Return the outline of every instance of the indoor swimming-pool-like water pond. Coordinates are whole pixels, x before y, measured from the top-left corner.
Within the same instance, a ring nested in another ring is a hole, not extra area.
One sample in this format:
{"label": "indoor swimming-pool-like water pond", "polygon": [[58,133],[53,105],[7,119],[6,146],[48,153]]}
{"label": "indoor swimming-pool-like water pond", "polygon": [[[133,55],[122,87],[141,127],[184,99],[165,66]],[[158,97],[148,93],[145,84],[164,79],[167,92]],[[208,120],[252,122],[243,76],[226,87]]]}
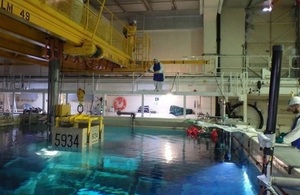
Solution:
{"label": "indoor swimming-pool-like water pond", "polygon": [[247,195],[258,194],[259,189],[258,182],[256,178],[259,172],[250,162],[239,164],[231,162],[222,162],[216,155],[213,142],[198,142],[186,136],[185,130],[136,128],[132,134],[132,128],[116,127],[105,127],[104,140],[79,152],[61,151],[55,151],[50,148],[47,139],[47,131],[37,128],[32,130],[15,127],[1,127],[0,132],[0,194],[7,195],[13,194],[62,195],[74,194],[79,195],[124,195],[128,194],[145,195],[218,195],[222,194]]}

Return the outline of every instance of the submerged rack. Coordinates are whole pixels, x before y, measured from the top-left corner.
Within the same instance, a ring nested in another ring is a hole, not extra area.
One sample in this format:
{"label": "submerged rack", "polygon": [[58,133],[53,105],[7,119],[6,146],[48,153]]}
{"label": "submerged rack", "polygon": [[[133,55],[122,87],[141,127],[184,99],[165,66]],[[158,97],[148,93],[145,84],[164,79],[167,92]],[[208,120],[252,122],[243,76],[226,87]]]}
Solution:
{"label": "submerged rack", "polygon": [[56,117],[56,125],[53,129],[52,134],[52,147],[57,149],[66,150],[80,150],[87,146],[90,146],[94,144],[99,142],[99,140],[103,140],[104,127],[103,120],[103,116],[94,116],[79,114],[75,115],[60,117]]}

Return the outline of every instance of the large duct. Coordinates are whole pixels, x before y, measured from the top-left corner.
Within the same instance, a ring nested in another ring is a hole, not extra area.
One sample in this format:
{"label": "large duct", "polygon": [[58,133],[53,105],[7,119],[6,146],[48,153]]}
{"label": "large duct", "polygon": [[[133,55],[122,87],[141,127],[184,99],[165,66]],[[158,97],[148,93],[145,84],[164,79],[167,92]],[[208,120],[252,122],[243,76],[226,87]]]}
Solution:
{"label": "large duct", "polygon": [[295,178],[279,177],[272,177],[272,185],[279,187],[285,188],[289,189],[300,190],[300,180],[299,178]]}
{"label": "large duct", "polygon": [[283,49],[281,45],[274,45],[272,49],[273,50],[272,57],[271,76],[269,92],[268,116],[266,130],[265,129],[265,134],[271,134],[275,133],[276,126],[277,122],[278,100],[281,74],[281,69],[282,55]]}

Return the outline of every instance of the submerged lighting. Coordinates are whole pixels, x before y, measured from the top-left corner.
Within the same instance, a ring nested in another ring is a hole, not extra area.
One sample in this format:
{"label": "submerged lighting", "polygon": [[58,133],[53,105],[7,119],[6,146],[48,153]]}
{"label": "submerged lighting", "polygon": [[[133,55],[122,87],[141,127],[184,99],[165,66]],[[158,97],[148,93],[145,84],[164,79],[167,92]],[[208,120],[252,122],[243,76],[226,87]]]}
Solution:
{"label": "submerged lighting", "polygon": [[138,167],[139,163],[137,159],[136,158],[132,158],[119,156],[105,155],[102,160],[102,162],[101,162],[104,169],[106,168],[118,170],[129,171],[136,171]]}
{"label": "submerged lighting", "polygon": [[247,173],[244,169],[243,172],[244,186],[245,193],[248,194],[253,193],[252,190],[252,185]]}
{"label": "submerged lighting", "polygon": [[58,151],[53,150],[51,151],[45,148],[41,149],[40,151],[36,152],[37,155],[46,156],[54,156],[58,154]]}

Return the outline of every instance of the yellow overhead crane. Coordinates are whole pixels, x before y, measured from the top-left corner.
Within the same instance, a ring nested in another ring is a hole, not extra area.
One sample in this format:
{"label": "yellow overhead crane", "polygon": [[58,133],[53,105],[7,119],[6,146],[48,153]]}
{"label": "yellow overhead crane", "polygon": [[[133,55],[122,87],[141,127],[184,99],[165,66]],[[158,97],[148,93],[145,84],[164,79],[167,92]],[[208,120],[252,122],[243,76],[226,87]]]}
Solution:
{"label": "yellow overhead crane", "polygon": [[[113,27],[113,24],[123,25],[118,19],[114,17],[112,13],[106,11],[110,16],[110,20],[106,19],[103,15],[105,9],[104,4],[99,3],[100,10],[96,10],[89,5],[89,0],[86,4],[78,0],[27,0],[3,0],[1,6],[1,15],[4,17],[10,17],[20,22],[46,33],[40,38],[47,39],[38,45],[41,53],[34,53],[32,57],[36,58],[53,59],[53,57],[59,58],[59,54],[51,55],[55,52],[63,52],[63,69],[68,69],[76,71],[77,67],[81,70],[89,69],[107,70],[111,71],[112,68],[133,68],[136,66],[130,52],[127,39]],[[16,31],[12,34],[16,35],[23,32]],[[42,49],[48,51],[43,54]],[[14,29],[20,29],[16,25]],[[50,35],[45,38],[45,34]],[[61,48],[60,44],[64,45]]]}
{"label": "yellow overhead crane", "polygon": [[[125,25],[115,17],[105,6],[105,0],[101,4],[98,0],[99,5],[92,7],[89,3],[89,0],[85,1],[81,0],[2,0],[0,12],[0,35],[10,42],[1,41],[0,48],[5,48],[4,51],[0,51],[0,56],[22,60],[27,63],[40,62],[37,64],[46,66],[48,61],[52,59],[63,59],[61,69],[65,72],[75,72],[79,71],[92,72],[142,72],[148,69],[152,62],[149,58],[150,39],[147,34],[141,33],[137,34],[135,52],[130,51],[130,43],[117,28],[121,28]],[[184,61],[180,60],[175,61],[170,60],[165,64],[204,64],[208,62],[197,60]],[[98,11],[93,7],[100,7]],[[9,53],[13,50],[14,54]]]}

